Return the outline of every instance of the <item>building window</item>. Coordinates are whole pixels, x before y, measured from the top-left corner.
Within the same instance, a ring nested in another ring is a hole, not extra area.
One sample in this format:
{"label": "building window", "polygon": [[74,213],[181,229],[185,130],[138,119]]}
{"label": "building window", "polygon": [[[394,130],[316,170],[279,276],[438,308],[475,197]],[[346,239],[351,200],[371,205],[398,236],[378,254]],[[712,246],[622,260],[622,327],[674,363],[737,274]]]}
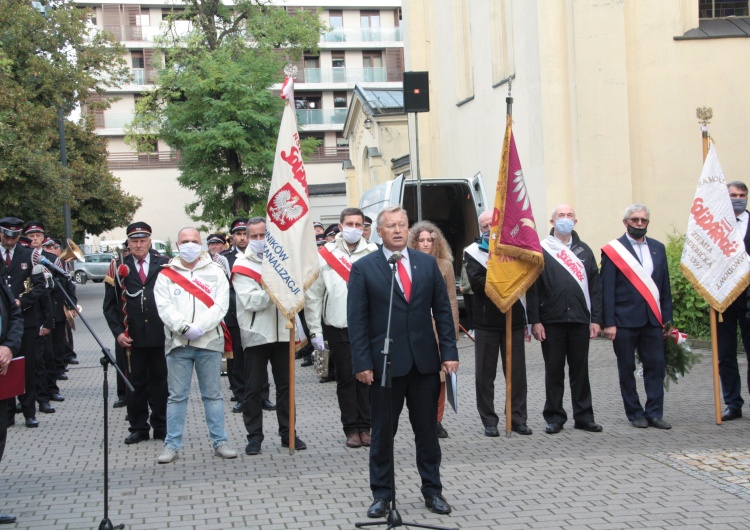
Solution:
{"label": "building window", "polygon": [[492,78],[492,86],[497,87],[505,83],[508,79],[512,78],[515,72],[514,67],[513,40],[512,26],[510,22],[512,18],[511,5],[507,0],[498,0],[490,4],[490,31]]}
{"label": "building window", "polygon": [[296,108],[300,110],[317,110],[321,108],[321,103],[322,99],[321,95],[304,94],[306,95],[295,96],[295,100]]}
{"label": "building window", "polygon": [[383,64],[382,57],[382,52],[379,51],[375,52],[363,52],[363,66],[366,68],[382,68]]}
{"label": "building window", "polygon": [[335,29],[343,27],[343,12],[340,10],[330,10],[329,13],[329,25]]}
{"label": "building window", "polygon": [[344,91],[333,92],[334,108],[347,108],[347,93]]}
{"label": "building window", "polygon": [[453,36],[455,55],[454,54],[457,103],[458,105],[472,98],[474,94],[473,87],[473,59],[470,20],[468,12],[470,8],[467,0],[453,0],[452,7],[454,24],[453,25],[454,32]]}
{"label": "building window", "polygon": [[380,15],[379,11],[360,11],[360,28],[380,28]]}
{"label": "building window", "polygon": [[132,64],[132,68],[145,69],[145,63],[143,51],[131,51]]}
{"label": "building window", "polygon": [[342,50],[341,52],[332,52],[332,68],[345,68],[345,54]]}
{"label": "building window", "polygon": [[163,8],[161,11],[162,20],[166,20],[170,17],[172,17],[176,20],[184,20],[185,10],[183,9]]}
{"label": "building window", "polygon": [[741,1],[733,0],[699,0],[699,19],[705,19],[735,17],[746,17],[750,16],[749,4],[748,0]]}

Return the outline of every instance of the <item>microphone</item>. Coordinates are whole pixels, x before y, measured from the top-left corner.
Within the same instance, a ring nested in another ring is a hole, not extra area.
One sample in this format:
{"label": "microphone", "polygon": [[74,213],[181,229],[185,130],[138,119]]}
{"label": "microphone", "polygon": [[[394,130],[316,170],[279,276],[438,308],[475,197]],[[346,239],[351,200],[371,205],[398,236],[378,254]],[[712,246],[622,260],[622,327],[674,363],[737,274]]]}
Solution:
{"label": "microphone", "polygon": [[396,263],[400,260],[402,256],[401,252],[395,251],[397,252],[393,252],[392,256],[388,259],[388,264],[392,265]]}
{"label": "microphone", "polygon": [[56,265],[51,261],[44,256],[40,255],[38,259],[38,263],[46,267],[49,271],[65,278],[69,278],[68,273],[61,268]]}

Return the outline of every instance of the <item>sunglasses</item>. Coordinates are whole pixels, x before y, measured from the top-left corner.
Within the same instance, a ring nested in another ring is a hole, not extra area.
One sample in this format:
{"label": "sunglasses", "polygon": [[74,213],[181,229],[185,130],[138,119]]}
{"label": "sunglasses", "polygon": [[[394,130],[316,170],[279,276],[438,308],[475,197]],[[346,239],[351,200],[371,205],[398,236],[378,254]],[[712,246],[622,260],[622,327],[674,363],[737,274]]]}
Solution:
{"label": "sunglasses", "polygon": [[636,217],[631,217],[627,220],[633,224],[637,224],[639,222],[643,224],[647,224],[649,223],[649,219],[648,218]]}

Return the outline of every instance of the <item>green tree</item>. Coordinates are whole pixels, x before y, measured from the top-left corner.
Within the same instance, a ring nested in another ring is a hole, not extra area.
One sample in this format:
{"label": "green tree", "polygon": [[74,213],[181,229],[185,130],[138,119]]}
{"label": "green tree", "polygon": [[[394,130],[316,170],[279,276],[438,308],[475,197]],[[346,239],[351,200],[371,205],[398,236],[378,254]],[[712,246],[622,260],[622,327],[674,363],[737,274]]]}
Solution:
{"label": "green tree", "polygon": [[694,339],[701,339],[710,338],[709,305],[705,300],[695,289],[690,282],[682,273],[680,269],[680,263],[686,236],[674,229],[672,234],[667,236],[668,241],[666,246],[666,250],[673,303],[673,320],[674,326]]}
{"label": "green tree", "polygon": [[[263,211],[267,197],[283,103],[269,88],[283,79],[282,68],[288,59],[298,60],[305,50],[315,51],[323,26],[317,14],[303,10],[292,13],[265,0],[239,0],[229,7],[220,0],[187,0],[185,12],[168,20],[169,28],[158,47],[164,66],[159,72],[155,90],[138,102],[135,119],[128,130],[128,142],[140,151],[147,151],[151,141],[157,137],[181,153],[179,184],[195,192],[197,199],[186,206],[186,212],[195,220],[214,226],[226,226],[233,216],[258,214]],[[180,34],[176,28],[186,20],[191,22],[192,31]],[[310,150],[311,144],[303,144],[303,153]]]}
{"label": "green tree", "polygon": [[71,208],[74,235],[81,238],[84,233],[98,233],[126,224],[140,204],[140,199],[123,192],[118,181],[107,171],[106,144],[94,135],[90,125],[65,122],[69,164],[66,181],[61,180],[63,169],[59,160],[58,107],[67,115],[93,93],[102,94],[106,86],[118,86],[130,78],[123,57],[124,49],[109,36],[90,31],[87,25],[88,13],[66,0],[47,4],[44,16],[27,1],[5,0],[0,3],[0,182],[4,188],[0,200],[0,212],[28,219],[42,219],[51,233],[63,234],[63,204],[66,200]]}

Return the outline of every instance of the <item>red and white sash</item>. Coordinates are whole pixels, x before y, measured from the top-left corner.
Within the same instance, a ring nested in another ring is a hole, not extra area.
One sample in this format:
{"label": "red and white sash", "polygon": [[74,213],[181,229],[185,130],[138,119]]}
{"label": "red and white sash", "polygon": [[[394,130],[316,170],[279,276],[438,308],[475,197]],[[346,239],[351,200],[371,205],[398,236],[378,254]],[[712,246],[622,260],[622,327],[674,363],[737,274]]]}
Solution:
{"label": "red and white sash", "polygon": [[319,253],[326,263],[348,284],[352,264],[343,250],[337,246],[331,251],[324,245],[319,249]]}
{"label": "red and white sash", "polygon": [[254,280],[259,284],[262,284],[262,264],[251,260],[238,260],[232,268],[232,277],[236,274],[246,276]]}
{"label": "red and white sash", "polygon": [[581,261],[569,248],[553,235],[549,235],[548,237],[541,241],[541,245],[545,251],[559,263],[576,281],[583,292],[589,313],[591,314],[591,304],[586,271],[584,265]]}
{"label": "red and white sash", "polygon": [[613,240],[604,246],[602,250],[612,261],[615,265],[632,284],[644,298],[657,319],[660,325],[663,325],[660,304],[660,296],[656,284],[637,259],[625,248],[621,242],[617,240]]}

